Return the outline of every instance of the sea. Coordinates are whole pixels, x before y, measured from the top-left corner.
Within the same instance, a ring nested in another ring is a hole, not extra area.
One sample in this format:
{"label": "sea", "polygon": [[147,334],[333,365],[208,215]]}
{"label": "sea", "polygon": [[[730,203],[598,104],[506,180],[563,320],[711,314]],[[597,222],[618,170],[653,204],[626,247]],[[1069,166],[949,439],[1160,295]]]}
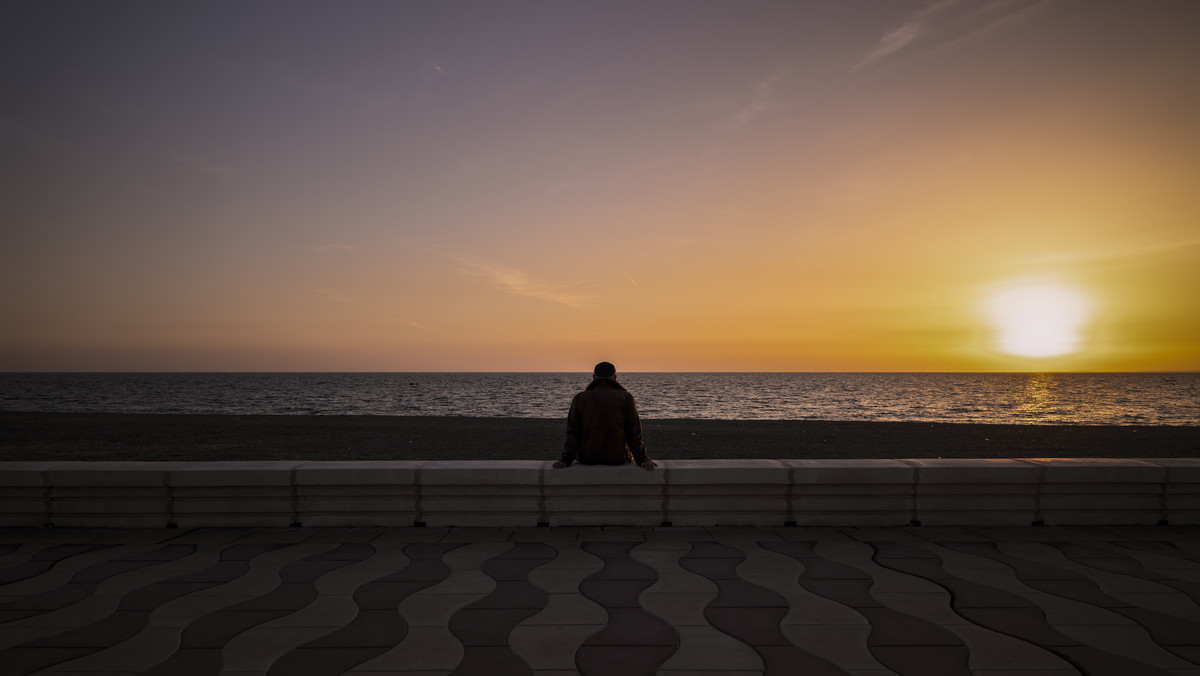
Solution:
{"label": "sea", "polygon": [[[906,421],[980,423],[1111,425],[1200,425],[1200,372],[1144,373],[621,373],[618,378],[634,395],[643,419]],[[571,397],[589,382],[591,374],[583,373],[0,373],[0,411],[166,414],[443,416],[543,418],[565,418]]]}

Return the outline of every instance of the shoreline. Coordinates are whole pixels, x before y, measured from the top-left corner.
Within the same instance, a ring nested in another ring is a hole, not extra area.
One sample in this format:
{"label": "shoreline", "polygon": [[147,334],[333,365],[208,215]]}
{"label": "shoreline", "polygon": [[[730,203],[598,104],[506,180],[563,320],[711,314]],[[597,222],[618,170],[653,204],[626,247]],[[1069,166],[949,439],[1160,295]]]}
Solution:
{"label": "shoreline", "polygon": [[[328,416],[0,412],[0,461],[36,460],[112,461],[289,460],[554,460],[561,453],[565,419],[398,416]],[[1145,458],[1200,457],[1200,426],[1124,426],[781,420],[642,419],[649,457],[661,459],[765,458],[812,459],[851,458],[953,458],[1072,457]]]}

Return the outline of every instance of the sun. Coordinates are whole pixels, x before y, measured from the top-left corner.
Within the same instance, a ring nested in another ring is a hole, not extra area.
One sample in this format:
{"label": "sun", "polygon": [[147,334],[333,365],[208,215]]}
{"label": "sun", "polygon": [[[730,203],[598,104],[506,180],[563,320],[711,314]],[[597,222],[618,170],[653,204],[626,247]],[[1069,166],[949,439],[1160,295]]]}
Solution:
{"label": "sun", "polygon": [[1091,313],[1092,302],[1085,293],[1065,283],[1046,281],[1021,281],[1009,284],[989,297],[986,303],[987,315],[996,328],[997,348],[1010,355],[1040,358],[1066,355],[1077,351],[1081,338],[1081,332]]}

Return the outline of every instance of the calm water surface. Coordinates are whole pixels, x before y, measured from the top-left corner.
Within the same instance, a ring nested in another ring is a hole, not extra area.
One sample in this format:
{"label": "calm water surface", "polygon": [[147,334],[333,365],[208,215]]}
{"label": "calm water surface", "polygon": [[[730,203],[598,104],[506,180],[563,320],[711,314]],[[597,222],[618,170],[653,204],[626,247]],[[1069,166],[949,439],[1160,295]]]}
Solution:
{"label": "calm water surface", "polygon": [[[771,419],[974,422],[1038,424],[1200,425],[1200,373],[955,374],[949,373],[628,373],[618,377],[636,396],[643,417],[758,420]],[[588,373],[265,373],[42,374],[0,373],[0,411],[245,414],[354,414],[564,418],[572,395],[588,383]]]}

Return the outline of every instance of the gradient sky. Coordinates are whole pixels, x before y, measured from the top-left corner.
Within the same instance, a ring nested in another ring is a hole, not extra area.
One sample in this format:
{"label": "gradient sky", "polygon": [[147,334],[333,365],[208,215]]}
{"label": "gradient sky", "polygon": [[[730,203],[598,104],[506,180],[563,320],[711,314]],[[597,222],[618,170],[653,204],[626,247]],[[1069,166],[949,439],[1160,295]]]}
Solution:
{"label": "gradient sky", "polygon": [[[626,371],[793,371],[1192,370],[1200,360],[1200,3],[1155,1],[839,2],[51,2],[6,2],[0,11],[0,370],[337,371],[585,371],[604,358]],[[1053,280],[1086,294],[1091,310],[1075,353],[1053,358],[1016,357],[1000,351],[985,308],[990,294],[1030,279]]]}

